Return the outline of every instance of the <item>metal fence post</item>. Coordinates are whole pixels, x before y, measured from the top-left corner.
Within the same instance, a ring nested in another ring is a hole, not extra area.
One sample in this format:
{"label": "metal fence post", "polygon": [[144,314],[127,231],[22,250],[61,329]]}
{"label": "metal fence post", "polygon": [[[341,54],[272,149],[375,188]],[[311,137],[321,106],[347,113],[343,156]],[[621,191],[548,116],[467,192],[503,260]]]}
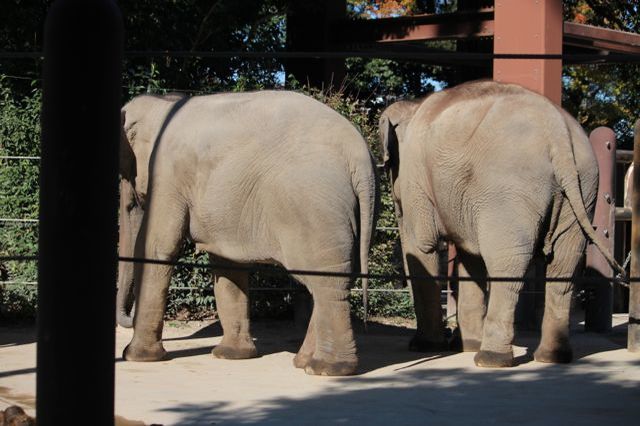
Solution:
{"label": "metal fence post", "polygon": [[455,315],[457,323],[457,310],[458,288],[459,282],[454,278],[454,274],[457,274],[457,262],[456,258],[457,254],[455,246],[453,243],[448,243],[446,254],[446,266],[443,271],[449,278],[446,283],[447,294],[446,301],[447,299],[446,308],[446,315],[450,322]]}
{"label": "metal fence post", "polygon": [[[599,185],[593,224],[597,233],[606,244],[608,250],[613,254],[614,246],[615,216],[615,191],[616,139],[614,131],[606,127],[599,127],[590,133],[590,141],[598,163],[599,173]],[[585,329],[589,331],[604,332],[610,331],[612,326],[613,300],[613,286],[611,281],[602,281],[588,288],[587,294],[590,296],[587,301],[585,316]],[[609,279],[613,278],[613,270],[602,255],[592,243],[587,247],[586,273],[591,276],[597,276]]]}
{"label": "metal fence post", "polygon": [[[640,169],[640,120],[635,122],[634,133],[634,156],[633,160],[634,164],[632,206],[632,228],[631,247],[632,259],[630,276],[636,278],[640,275],[640,196],[638,190],[640,187],[640,173],[636,172]],[[628,335],[628,350],[632,352],[640,352],[640,282],[631,282],[629,294],[629,312]]]}
{"label": "metal fence post", "polygon": [[41,152],[39,270],[37,327],[38,331],[36,392],[37,425],[60,425],[69,424],[114,425],[115,294],[117,261],[118,158],[119,154],[123,29],[119,10],[113,0],[57,0],[50,7],[45,26]]}
{"label": "metal fence post", "polygon": [[[327,0],[314,2],[303,0],[294,0],[289,3],[287,18],[287,49],[291,51],[326,51],[331,49],[335,32],[333,27],[337,21],[346,19],[347,5],[345,0]],[[303,85],[309,84],[313,87],[338,90],[342,86],[346,71],[344,58],[290,58],[285,63],[287,77],[293,76]]]}

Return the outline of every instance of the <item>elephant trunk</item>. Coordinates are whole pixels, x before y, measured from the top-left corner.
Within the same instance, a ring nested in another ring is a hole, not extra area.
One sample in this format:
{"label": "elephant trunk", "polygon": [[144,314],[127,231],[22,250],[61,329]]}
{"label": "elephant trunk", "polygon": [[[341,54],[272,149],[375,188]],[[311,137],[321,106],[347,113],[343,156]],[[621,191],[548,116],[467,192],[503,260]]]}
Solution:
{"label": "elephant trunk", "polygon": [[[133,316],[131,312],[134,300],[133,295],[133,267],[134,269],[133,263],[121,261],[119,265],[118,278],[118,287],[116,309],[116,316],[117,322],[121,327],[131,328],[133,325]],[[130,257],[125,254],[120,249],[120,257]]]}
{"label": "elephant trunk", "polygon": [[[134,256],[134,249],[135,241],[141,225],[143,210],[137,203],[133,208],[128,208],[133,198],[133,190],[130,184],[123,179],[121,185],[119,251],[119,256],[131,258]],[[116,314],[117,324],[130,329],[133,325],[133,310],[135,301],[134,286],[134,263],[129,261],[120,261],[118,272],[118,289],[116,302]]]}

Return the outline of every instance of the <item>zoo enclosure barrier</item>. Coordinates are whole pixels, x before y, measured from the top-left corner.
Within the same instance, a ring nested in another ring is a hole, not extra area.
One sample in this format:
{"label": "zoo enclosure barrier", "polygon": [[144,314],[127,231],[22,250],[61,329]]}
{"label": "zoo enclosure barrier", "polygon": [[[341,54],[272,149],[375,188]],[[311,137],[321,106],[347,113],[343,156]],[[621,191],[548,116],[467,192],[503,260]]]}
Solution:
{"label": "zoo enclosure barrier", "polygon": [[[611,244],[612,252],[615,240],[615,225],[611,224],[618,218],[622,220],[629,217],[631,211],[615,207],[615,176],[608,179],[615,167],[611,168],[611,161],[607,160],[607,156],[616,156],[615,143],[615,135],[610,129],[600,128],[593,132],[590,139],[598,160],[601,172],[600,190],[594,223],[597,228]],[[589,247],[587,267],[604,277],[610,277],[607,285],[597,286],[590,289],[596,296],[588,298],[586,321],[587,328],[598,331],[605,331],[611,328],[611,313],[613,312],[614,290],[619,297],[625,297],[624,290],[620,289],[621,281],[614,279],[612,269],[604,263],[601,254]],[[348,51],[334,52],[161,52],[128,52],[128,57],[153,57],[157,56],[170,57],[223,57],[236,56],[248,58],[261,57],[298,58],[310,57],[317,58],[360,56],[361,57],[387,57],[399,59],[416,58],[430,59],[434,57],[434,53],[402,53],[392,52],[386,55],[380,52],[354,52]],[[471,54],[451,53],[452,58],[465,57],[469,60],[485,59],[489,57],[503,59],[552,59],[593,60],[595,55],[503,54]],[[451,246],[447,259],[443,262],[445,266],[438,278],[448,285],[442,294],[446,294],[447,316],[452,318],[456,313],[455,289],[452,289],[455,249]],[[26,225],[37,224],[37,219],[11,218],[0,218],[0,222]],[[626,55],[612,55],[605,60],[609,62],[634,62],[640,59]],[[0,158],[7,161],[40,160],[36,156],[5,156]],[[409,292],[409,289],[369,289],[373,292]],[[290,291],[292,286],[287,289],[281,288],[251,288],[255,291]],[[5,285],[35,285],[35,282],[4,281]],[[542,294],[543,290],[529,287],[523,294]],[[396,231],[397,227],[377,227],[378,231]],[[172,289],[182,291],[194,289],[194,287],[172,287]],[[627,152],[618,157],[628,161],[631,153]],[[407,277],[395,277],[394,279],[406,281]],[[622,228],[622,234],[625,235],[626,228]],[[362,290],[355,288],[351,291],[357,292]],[[615,243],[617,248],[621,244]],[[370,277],[380,279],[384,277]],[[590,283],[595,281],[585,280]]]}
{"label": "zoo enclosure barrier", "polygon": [[[308,59],[321,60],[350,57],[413,60],[457,66],[466,65],[476,65],[490,61],[521,60],[535,60],[578,64],[583,63],[636,63],[640,61],[640,57],[631,53],[636,52],[627,46],[629,36],[615,34],[614,47],[612,51],[593,53],[559,53],[546,50],[542,53],[538,50],[523,49],[522,53],[514,53],[503,45],[498,53],[494,48],[494,53],[458,51],[454,52],[437,52],[421,50],[416,48],[396,49],[389,47],[402,31],[389,31],[378,41],[379,31],[369,27],[395,25],[391,20],[381,20],[377,22],[359,23],[354,26],[365,25],[353,40],[346,38],[347,42],[344,46],[350,47],[342,50],[325,46],[305,45],[310,40],[305,40],[300,44],[291,46],[288,51],[239,52],[235,51],[126,51],[124,56],[128,58],[150,57],[159,58],[227,58],[232,57],[248,59],[275,58],[286,60]],[[504,12],[509,5],[503,5],[478,12],[468,3],[457,17],[465,22],[482,22],[480,33],[466,33],[456,26],[442,25],[453,16],[432,16],[412,18],[410,32],[427,30],[429,40],[440,37],[458,39],[466,37],[496,37],[499,31],[496,25],[501,19],[496,15]],[[600,328],[607,329],[606,321],[611,322],[609,305],[612,298],[611,290],[599,285],[595,292],[598,300],[604,297],[604,302],[592,304],[596,308],[593,315]],[[574,45],[587,34],[586,40],[593,36],[594,30],[572,23],[564,22],[565,44]],[[11,59],[22,58],[43,59],[43,52],[0,52],[0,59]],[[372,37],[382,44],[374,48],[360,43],[360,39],[366,32],[366,37]],[[451,277],[454,265],[453,256],[449,255],[445,262],[447,272],[439,275]],[[448,297],[447,307],[450,315],[455,313],[453,292],[450,288],[446,293]],[[607,238],[614,241],[614,227],[598,227],[608,233]],[[612,274],[600,265],[592,268],[604,277]],[[338,34],[346,37],[344,29],[353,24],[347,23],[345,28],[339,29]],[[540,293],[540,290],[530,289],[529,293]],[[396,289],[380,289],[388,291],[408,291]],[[497,38],[503,42],[508,38],[503,36]],[[608,287],[613,287],[613,281],[609,281]],[[596,38],[604,38],[601,34],[596,34]],[[303,33],[310,28],[300,28]],[[602,200],[599,194],[598,201]]]}

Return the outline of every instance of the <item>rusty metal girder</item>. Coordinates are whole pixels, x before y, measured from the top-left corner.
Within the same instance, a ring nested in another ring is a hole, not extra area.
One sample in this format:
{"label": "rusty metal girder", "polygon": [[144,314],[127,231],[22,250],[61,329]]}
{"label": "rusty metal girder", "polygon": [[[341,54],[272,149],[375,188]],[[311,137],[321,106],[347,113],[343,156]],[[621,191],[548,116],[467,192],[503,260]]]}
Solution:
{"label": "rusty metal girder", "polygon": [[615,53],[619,53],[640,54],[640,34],[636,34],[627,32],[596,27],[593,26],[569,22],[564,22],[564,44],[567,45],[596,50],[604,50]]}
{"label": "rusty metal girder", "polygon": [[[599,127],[591,133],[589,138],[598,163],[599,173],[599,185],[593,224],[598,235],[612,254],[614,249],[615,213],[615,191],[616,138],[614,132],[608,127]],[[604,280],[594,285],[588,292],[591,296],[587,302],[585,317],[585,328],[590,331],[605,332],[610,331],[612,326],[613,300],[613,284]],[[600,276],[607,279],[613,278],[614,272],[604,257],[593,243],[587,247],[586,272],[593,276]]]}
{"label": "rusty metal girder", "polygon": [[[631,250],[632,254],[631,269],[631,277],[640,277],[640,195],[638,191],[640,187],[640,173],[634,172],[640,169],[640,120],[635,122],[634,133],[634,171],[633,184],[634,188],[632,198],[632,225]],[[631,282],[629,296],[629,314],[628,337],[628,350],[634,352],[640,352],[640,282]]]}
{"label": "rusty metal girder", "polygon": [[351,44],[377,42],[382,43],[416,41],[430,41],[450,39],[463,39],[493,36],[493,21],[494,15],[492,10],[485,10],[476,12],[462,12],[443,14],[436,14],[366,20],[357,20],[336,22],[333,28],[333,42],[337,44]]}

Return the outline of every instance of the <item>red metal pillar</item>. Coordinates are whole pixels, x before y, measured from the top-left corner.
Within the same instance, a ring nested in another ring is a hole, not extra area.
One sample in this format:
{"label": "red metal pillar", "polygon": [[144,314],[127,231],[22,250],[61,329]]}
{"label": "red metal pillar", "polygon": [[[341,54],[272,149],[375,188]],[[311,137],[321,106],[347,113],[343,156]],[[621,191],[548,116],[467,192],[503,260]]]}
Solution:
{"label": "red metal pillar", "polygon": [[[631,277],[636,278],[640,276],[640,195],[638,191],[640,187],[640,173],[636,172],[640,167],[640,120],[635,122],[634,133],[634,164],[633,182],[634,190],[632,196],[632,248]],[[640,352],[640,282],[630,282],[629,303],[628,345],[628,350],[634,352]]]}
{"label": "red metal pillar", "polygon": [[[495,4],[494,21],[494,54],[562,54],[563,19],[562,0],[497,0]],[[493,77],[495,81],[516,83],[544,95],[557,104],[561,104],[561,94],[562,60],[549,60],[495,59],[493,65]]]}
{"label": "red metal pillar", "polygon": [[[615,191],[616,140],[615,133],[607,127],[599,127],[590,134],[590,141],[598,162],[599,174],[599,186],[593,223],[597,233],[606,244],[608,250],[613,254],[614,246],[615,214]],[[613,286],[611,282],[603,281],[589,286],[587,294],[589,295],[586,306],[585,319],[585,329],[590,331],[605,332],[611,330],[612,324],[613,302]],[[603,256],[594,245],[590,244],[587,249],[586,273],[590,276],[597,276],[609,279],[613,277],[613,271]]]}

